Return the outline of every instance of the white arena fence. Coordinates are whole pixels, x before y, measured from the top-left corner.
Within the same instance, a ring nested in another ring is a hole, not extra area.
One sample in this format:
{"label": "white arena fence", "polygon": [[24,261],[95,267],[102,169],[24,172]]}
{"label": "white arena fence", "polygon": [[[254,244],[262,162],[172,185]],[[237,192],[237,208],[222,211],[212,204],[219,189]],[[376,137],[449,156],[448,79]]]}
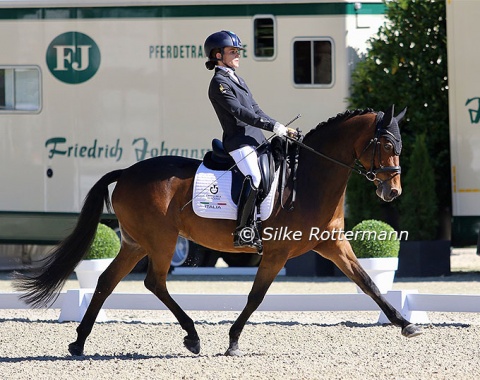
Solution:
{"label": "white arena fence", "polygon": [[[429,323],[427,312],[480,312],[480,295],[419,294],[417,290],[396,290],[385,293],[386,299],[407,319],[414,323]],[[258,311],[380,311],[378,305],[366,294],[267,294]],[[223,311],[242,311],[247,301],[247,295],[231,294],[172,294],[173,298],[186,310]],[[108,321],[105,311],[109,309],[128,310],[168,310],[152,293],[112,293],[106,301],[103,308],[99,314],[97,321]],[[59,321],[81,321],[95,289],[72,289],[61,293],[51,308],[60,310]],[[19,299],[21,293],[16,292],[0,293],[0,309],[27,309],[30,307]],[[378,323],[389,323],[384,314],[380,312]]]}

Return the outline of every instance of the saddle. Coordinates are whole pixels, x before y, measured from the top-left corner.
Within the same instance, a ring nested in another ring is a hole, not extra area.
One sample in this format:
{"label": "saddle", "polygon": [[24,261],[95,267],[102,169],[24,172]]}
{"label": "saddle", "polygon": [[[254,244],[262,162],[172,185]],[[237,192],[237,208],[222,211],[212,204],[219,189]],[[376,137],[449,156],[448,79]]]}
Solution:
{"label": "saddle", "polygon": [[[195,173],[192,196],[192,208],[196,215],[207,218],[236,220],[238,204],[243,183],[245,177],[238,169],[233,159],[225,150],[221,141],[214,139],[212,143],[212,150],[206,153],[202,162]],[[278,137],[275,137],[268,146],[257,149],[262,178],[260,189],[257,199],[257,205],[262,222],[269,218],[273,210],[276,190],[280,188],[281,196],[286,182],[279,177],[285,176],[285,169],[281,175],[280,166],[291,165],[286,162],[296,162],[285,155],[287,144]]]}
{"label": "saddle", "polygon": [[[232,174],[232,180],[231,193],[232,199],[236,205],[239,199],[243,181],[245,177],[238,169],[232,157],[225,150],[221,141],[217,139],[212,139],[212,150],[206,153],[203,159],[203,163],[205,167],[212,170],[225,171],[231,170]],[[275,162],[270,148],[270,144],[264,144],[257,149],[258,161],[261,174],[261,182],[259,190],[259,194],[257,202],[261,203],[270,192],[275,176]]]}

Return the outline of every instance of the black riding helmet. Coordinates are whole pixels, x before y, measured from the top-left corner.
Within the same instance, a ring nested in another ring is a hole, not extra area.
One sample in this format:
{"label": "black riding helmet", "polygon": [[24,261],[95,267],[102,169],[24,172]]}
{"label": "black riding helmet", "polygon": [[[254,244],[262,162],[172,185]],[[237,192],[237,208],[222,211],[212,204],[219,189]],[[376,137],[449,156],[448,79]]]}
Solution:
{"label": "black riding helmet", "polygon": [[215,63],[219,60],[212,53],[216,53],[216,48],[220,51],[223,61],[223,49],[226,47],[234,47],[240,50],[244,50],[240,39],[234,32],[228,31],[223,30],[218,32],[214,33],[207,37],[204,44],[204,52],[209,60],[205,63],[207,70],[211,70],[215,67]]}

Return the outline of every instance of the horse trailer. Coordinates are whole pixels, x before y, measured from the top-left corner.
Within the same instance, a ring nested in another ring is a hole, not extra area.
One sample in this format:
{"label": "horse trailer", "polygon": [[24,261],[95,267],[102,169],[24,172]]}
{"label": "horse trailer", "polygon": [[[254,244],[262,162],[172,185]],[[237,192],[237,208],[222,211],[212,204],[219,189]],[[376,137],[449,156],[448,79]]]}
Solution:
{"label": "horse trailer", "polygon": [[471,245],[476,243],[480,228],[480,123],[480,72],[478,68],[480,63],[480,52],[476,47],[477,36],[480,32],[480,27],[477,22],[480,18],[480,2],[473,0],[446,1],[447,21],[447,38],[449,101],[450,144],[451,158],[452,194],[452,243],[459,245]]}
{"label": "horse trailer", "polygon": [[[306,133],[320,122],[346,110],[352,69],[366,50],[367,41],[385,21],[385,6],[382,1],[354,2],[342,0],[240,0],[74,1],[66,0],[0,1],[0,162],[0,260],[3,267],[22,265],[43,252],[43,246],[53,244],[64,238],[73,228],[88,190],[105,173],[157,155],[178,155],[200,159],[211,148],[211,139],[221,136],[221,128],[207,96],[207,90],[212,73],[205,69],[204,39],[210,34],[221,29],[231,30],[239,35],[244,45],[239,72],[247,81],[256,99],[266,113],[284,123],[301,113],[302,118],[293,125]],[[188,242],[182,241],[178,249],[188,249]],[[114,216],[105,214],[104,218],[114,220]]]}

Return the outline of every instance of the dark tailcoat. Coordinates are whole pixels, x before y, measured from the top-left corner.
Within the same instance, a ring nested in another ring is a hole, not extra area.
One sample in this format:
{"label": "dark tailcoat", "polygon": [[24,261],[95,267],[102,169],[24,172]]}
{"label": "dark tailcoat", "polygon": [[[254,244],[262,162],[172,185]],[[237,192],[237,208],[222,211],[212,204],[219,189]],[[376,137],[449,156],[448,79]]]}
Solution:
{"label": "dark tailcoat", "polygon": [[208,94],[211,102],[217,115],[223,130],[223,137],[222,139],[225,149],[230,152],[246,145],[257,147],[266,140],[261,130],[272,131],[276,121],[265,114],[257,104],[245,82],[242,78],[238,77],[239,83],[230,77],[229,73],[222,69],[216,68],[215,73],[210,83]]}

